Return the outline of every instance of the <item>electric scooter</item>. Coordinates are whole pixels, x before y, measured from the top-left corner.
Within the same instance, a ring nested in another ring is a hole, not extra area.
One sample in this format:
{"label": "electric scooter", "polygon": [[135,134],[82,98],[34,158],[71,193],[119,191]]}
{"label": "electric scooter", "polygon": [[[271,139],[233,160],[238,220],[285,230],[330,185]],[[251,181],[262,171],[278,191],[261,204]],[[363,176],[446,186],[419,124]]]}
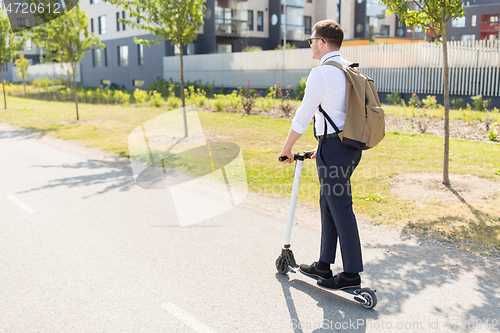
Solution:
{"label": "electric scooter", "polygon": [[[284,243],[281,254],[277,259],[275,264],[278,272],[281,274],[285,275],[289,272],[296,273],[313,281],[316,286],[334,293],[338,293],[361,304],[365,309],[371,309],[375,307],[377,303],[377,298],[375,294],[376,290],[368,288],[361,288],[355,287],[336,290],[322,287],[316,283],[318,279],[304,274],[300,271],[290,247],[290,240],[298,194],[304,161],[306,159],[310,159],[313,154],[311,151],[305,151],[302,153],[294,153],[294,159],[295,163],[294,180],[291,197],[284,239]],[[278,158],[280,162],[287,160],[287,156],[282,156]]]}

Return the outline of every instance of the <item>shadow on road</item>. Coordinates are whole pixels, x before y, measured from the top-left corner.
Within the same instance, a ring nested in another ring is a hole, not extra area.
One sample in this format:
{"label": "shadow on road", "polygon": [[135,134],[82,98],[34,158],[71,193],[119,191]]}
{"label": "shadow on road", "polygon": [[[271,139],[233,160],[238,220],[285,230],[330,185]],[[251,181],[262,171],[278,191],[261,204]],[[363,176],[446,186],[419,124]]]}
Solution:
{"label": "shadow on road", "polygon": [[[437,331],[428,327],[439,319],[439,328],[444,329],[448,319],[451,325],[456,318],[461,320],[459,327],[464,329],[468,321],[487,320],[498,319],[496,314],[500,313],[500,301],[498,297],[499,265],[498,260],[473,255],[457,251],[447,251],[444,244],[424,244],[418,245],[399,244],[391,246],[384,244],[373,244],[364,246],[365,250],[378,252],[378,259],[365,263],[365,272],[362,276],[368,277],[371,282],[364,285],[377,289],[378,305],[372,310],[364,309],[357,303],[316,287],[304,281],[297,275],[289,272],[287,276],[276,273],[276,278],[281,284],[290,316],[291,323],[306,323],[310,318],[300,318],[300,314],[295,307],[291,289],[299,290],[317,301],[317,306],[323,309],[324,317],[319,322],[329,323],[329,329],[315,327],[314,332],[328,332],[337,323],[337,331],[342,323],[357,322],[366,324],[339,330],[354,332],[362,332],[381,329],[377,320],[381,315],[386,322],[392,317],[397,318],[401,316],[411,318],[418,318],[410,322],[400,323],[417,330],[421,327],[424,331]],[[458,287],[470,288],[471,300],[463,296],[467,289],[454,289],[449,286],[454,283]],[[419,318],[419,313],[408,313],[408,309],[416,309],[421,308],[426,310]],[[429,300],[429,304],[417,304],[415,298]],[[293,327],[296,333],[304,331],[299,327]],[[440,252],[436,253],[436,248],[443,248]],[[449,290],[457,290],[457,296]],[[432,296],[431,290],[435,290],[435,297]],[[394,321],[391,326],[399,323]],[[464,279],[466,285],[462,285]]]}

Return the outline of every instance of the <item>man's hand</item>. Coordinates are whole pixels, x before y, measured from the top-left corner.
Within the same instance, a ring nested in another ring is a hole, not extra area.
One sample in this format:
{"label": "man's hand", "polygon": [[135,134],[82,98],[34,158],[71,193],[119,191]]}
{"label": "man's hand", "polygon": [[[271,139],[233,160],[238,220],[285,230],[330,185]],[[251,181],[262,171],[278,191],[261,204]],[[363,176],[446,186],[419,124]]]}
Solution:
{"label": "man's hand", "polygon": [[291,152],[291,150],[286,151],[288,150],[283,149],[281,153],[279,154],[278,158],[282,156],[286,156],[288,158],[280,163],[286,163],[290,164],[294,162],[294,160],[293,156]]}
{"label": "man's hand", "polygon": [[313,159],[316,159],[316,155],[317,151],[318,148],[315,148],[310,151],[313,152],[313,155],[309,158]]}

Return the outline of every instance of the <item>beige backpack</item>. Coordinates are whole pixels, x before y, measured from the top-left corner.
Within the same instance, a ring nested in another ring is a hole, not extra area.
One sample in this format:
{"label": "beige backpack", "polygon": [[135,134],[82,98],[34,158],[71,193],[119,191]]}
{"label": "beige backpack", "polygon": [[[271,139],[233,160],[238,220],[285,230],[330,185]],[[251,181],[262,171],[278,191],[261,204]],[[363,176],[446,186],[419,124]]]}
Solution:
{"label": "beige backpack", "polygon": [[346,116],[344,130],[341,132],[324,110],[319,106],[321,112],[333,127],[344,145],[361,150],[372,148],[378,144],[385,136],[385,128],[384,111],[381,107],[380,101],[373,80],[364,74],[354,69],[359,64],[352,64],[346,67],[335,61],[329,61],[323,65],[332,65],[344,71],[346,78]]}

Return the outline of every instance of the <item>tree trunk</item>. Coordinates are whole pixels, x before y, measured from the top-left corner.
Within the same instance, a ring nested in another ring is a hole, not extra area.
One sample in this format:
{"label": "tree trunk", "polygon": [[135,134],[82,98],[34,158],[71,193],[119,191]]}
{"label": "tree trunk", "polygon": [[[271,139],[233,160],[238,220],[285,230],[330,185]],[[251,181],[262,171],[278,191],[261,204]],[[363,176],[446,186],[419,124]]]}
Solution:
{"label": "tree trunk", "polygon": [[26,95],[26,75],[27,77],[26,73],[23,77],[23,82],[24,92],[25,97]]}
{"label": "tree trunk", "polygon": [[446,22],[443,22],[442,25],[443,29],[442,30],[443,60],[444,64],[444,106],[445,110],[444,119],[444,147],[443,182],[444,185],[450,185],[449,174],[449,111],[450,107],[449,94],[449,76],[448,55],[446,29]]}
{"label": "tree trunk", "polygon": [[4,80],[3,63],[0,63],[1,78],[2,82],[3,91],[4,101],[4,108],[7,109],[6,96],[4,81]]}
{"label": "tree trunk", "polygon": [[187,120],[185,99],[184,88],[183,66],[183,45],[181,44],[179,45],[180,53],[180,66],[181,86],[181,95],[183,110],[184,127],[185,135],[184,137],[187,138],[188,136]]}
{"label": "tree trunk", "polygon": [[78,101],[77,89],[76,76],[76,64],[72,64],[73,83],[74,89],[74,98],[75,102],[76,110],[77,121],[79,121]]}

